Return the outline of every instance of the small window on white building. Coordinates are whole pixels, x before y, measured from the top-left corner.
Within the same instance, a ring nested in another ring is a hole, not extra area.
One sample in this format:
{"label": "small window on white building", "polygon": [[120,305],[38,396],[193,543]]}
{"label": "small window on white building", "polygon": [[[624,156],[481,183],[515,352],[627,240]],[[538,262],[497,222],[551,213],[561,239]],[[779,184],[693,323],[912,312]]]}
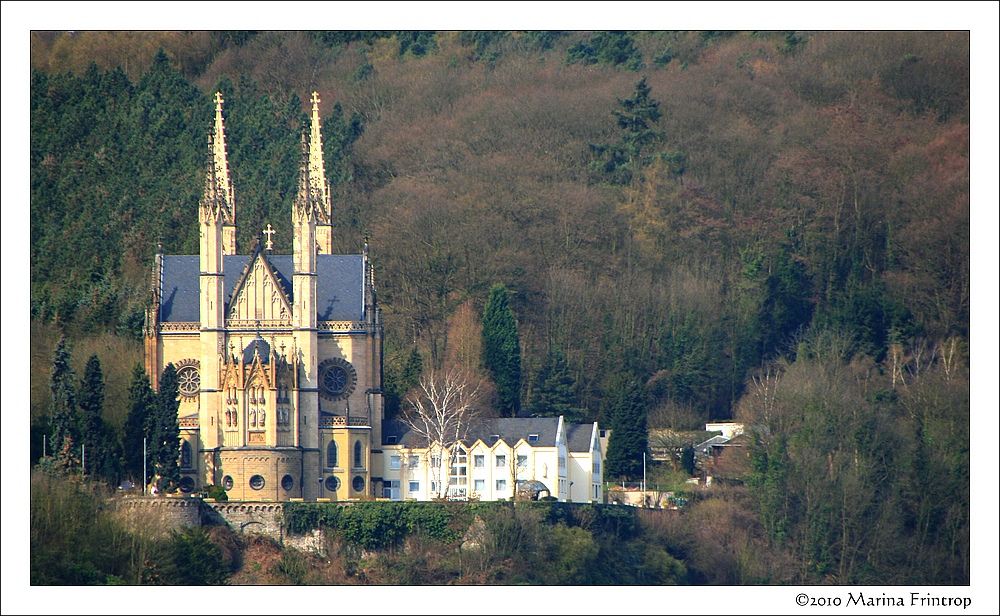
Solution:
{"label": "small window on white building", "polygon": [[528,456],[524,454],[517,454],[517,468],[526,468],[528,464]]}
{"label": "small window on white building", "polygon": [[392,455],[390,458],[390,470],[401,470],[401,456],[396,455]]}
{"label": "small window on white building", "polygon": [[414,455],[410,455],[408,459],[408,469],[417,469],[419,466],[419,456]]}
{"label": "small window on white building", "polygon": [[413,492],[419,492],[420,488],[420,482],[418,481],[410,481],[408,487],[408,491],[412,493]]}
{"label": "small window on white building", "polygon": [[396,480],[386,480],[383,485],[383,497],[395,500],[401,500],[400,481]]}
{"label": "small window on white building", "polygon": [[601,474],[601,464],[599,460],[595,460],[593,463],[593,473],[597,475]]}
{"label": "small window on white building", "polygon": [[499,479],[497,480],[496,481],[496,491],[506,491],[507,489],[507,481],[503,479]]}
{"label": "small window on white building", "polygon": [[506,460],[506,455],[502,454],[498,454],[496,457],[496,467],[499,468],[505,467],[507,463]]}
{"label": "small window on white building", "polygon": [[561,469],[565,469],[566,467],[566,457],[564,456],[559,456],[558,460],[559,468]]}
{"label": "small window on white building", "polygon": [[481,494],[485,491],[485,479],[476,479],[474,483],[474,487],[475,491]]}
{"label": "small window on white building", "polygon": [[441,459],[440,455],[432,455],[431,458],[431,467],[436,468],[440,467],[441,463]]}
{"label": "small window on white building", "polygon": [[477,468],[483,468],[485,465],[485,455],[474,455],[474,466]]}

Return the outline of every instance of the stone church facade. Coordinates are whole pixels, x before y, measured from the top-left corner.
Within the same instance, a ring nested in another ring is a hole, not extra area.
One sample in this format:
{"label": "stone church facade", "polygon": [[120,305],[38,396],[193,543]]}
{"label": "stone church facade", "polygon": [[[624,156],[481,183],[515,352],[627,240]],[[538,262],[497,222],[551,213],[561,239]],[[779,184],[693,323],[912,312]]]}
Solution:
{"label": "stone church facade", "polygon": [[268,239],[240,255],[236,245],[236,210],[228,168],[221,94],[216,94],[215,125],[209,136],[204,192],[199,207],[200,255],[156,255],[153,276],[153,303],[146,317],[145,362],[154,384],[169,362],[177,368],[180,384],[181,490],[189,493],[207,485],[222,485],[233,500],[347,500],[381,494],[382,358],[382,328],[367,245],[359,255],[332,255],[332,206],[324,169],[318,95],[313,95],[310,133],[303,135],[298,192],[290,212],[294,241],[293,255],[273,255],[270,223],[263,233]]}

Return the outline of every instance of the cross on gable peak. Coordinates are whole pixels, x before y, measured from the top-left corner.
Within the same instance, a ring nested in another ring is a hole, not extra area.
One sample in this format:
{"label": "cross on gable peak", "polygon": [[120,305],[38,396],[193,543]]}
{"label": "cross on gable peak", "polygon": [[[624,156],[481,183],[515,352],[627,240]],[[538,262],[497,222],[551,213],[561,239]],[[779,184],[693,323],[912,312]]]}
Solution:
{"label": "cross on gable peak", "polygon": [[267,236],[265,247],[266,250],[271,251],[273,247],[272,237],[276,232],[269,223],[268,223],[266,228],[261,232]]}

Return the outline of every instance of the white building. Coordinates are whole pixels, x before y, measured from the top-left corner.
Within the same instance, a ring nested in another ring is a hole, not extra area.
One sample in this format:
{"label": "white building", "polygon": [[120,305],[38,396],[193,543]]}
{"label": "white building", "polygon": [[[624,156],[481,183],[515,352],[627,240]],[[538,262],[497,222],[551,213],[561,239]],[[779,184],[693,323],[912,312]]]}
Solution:
{"label": "white building", "polygon": [[466,436],[448,453],[436,443],[429,444],[400,421],[384,421],[382,435],[383,497],[395,500],[428,500],[445,496],[458,499],[477,498],[482,501],[510,499],[517,487],[527,482],[539,482],[544,488],[537,496],[551,496],[560,501],[579,502],[603,502],[602,477],[603,456],[597,424],[565,424],[563,417],[553,418],[492,418],[475,420],[470,426]]}

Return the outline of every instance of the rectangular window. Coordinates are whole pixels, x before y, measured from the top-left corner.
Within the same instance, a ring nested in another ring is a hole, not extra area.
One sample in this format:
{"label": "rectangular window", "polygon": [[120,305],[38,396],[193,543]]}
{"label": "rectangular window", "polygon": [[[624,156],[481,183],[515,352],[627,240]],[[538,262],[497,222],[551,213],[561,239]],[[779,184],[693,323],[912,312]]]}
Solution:
{"label": "rectangular window", "polygon": [[439,485],[437,481],[432,481],[431,484],[431,492],[433,496],[437,496],[439,492]]}
{"label": "rectangular window", "polygon": [[528,437],[528,442],[531,443],[535,443],[539,440],[539,435],[537,434],[529,434]]}
{"label": "rectangular window", "polygon": [[474,485],[475,491],[481,494],[485,491],[485,479],[476,479]]}
{"label": "rectangular window", "polygon": [[441,463],[441,457],[438,455],[432,455],[431,458],[431,467],[436,468],[440,467]]}
{"label": "rectangular window", "polygon": [[593,487],[594,494],[593,499],[597,501],[600,497],[600,488],[599,484],[594,484]]}
{"label": "rectangular window", "polygon": [[401,456],[396,455],[392,455],[390,458],[390,470],[401,470]]}
{"label": "rectangular window", "polygon": [[503,479],[500,479],[496,480],[496,490],[499,491],[506,491],[507,489],[507,481]]}
{"label": "rectangular window", "polygon": [[561,469],[565,469],[566,467],[566,460],[565,456],[559,456],[558,460],[559,468]]}
{"label": "rectangular window", "polygon": [[396,480],[390,481],[388,480],[383,483],[383,497],[392,499],[393,500],[401,500],[400,481]]}
{"label": "rectangular window", "polygon": [[419,492],[420,488],[420,482],[418,481],[410,481],[409,484],[408,488],[409,492]]}
{"label": "rectangular window", "polygon": [[496,467],[501,468],[506,466],[506,456],[502,454],[496,456]]}
{"label": "rectangular window", "polygon": [[528,456],[520,453],[517,457],[517,468],[526,468],[528,464]]}
{"label": "rectangular window", "polygon": [[410,455],[408,459],[408,469],[417,469],[419,466],[419,457],[415,455]]}
{"label": "rectangular window", "polygon": [[474,466],[477,468],[483,468],[485,465],[485,455],[474,455]]}
{"label": "rectangular window", "polygon": [[596,460],[593,463],[593,473],[599,475],[601,472],[600,467],[601,469],[601,465],[600,461]]}

